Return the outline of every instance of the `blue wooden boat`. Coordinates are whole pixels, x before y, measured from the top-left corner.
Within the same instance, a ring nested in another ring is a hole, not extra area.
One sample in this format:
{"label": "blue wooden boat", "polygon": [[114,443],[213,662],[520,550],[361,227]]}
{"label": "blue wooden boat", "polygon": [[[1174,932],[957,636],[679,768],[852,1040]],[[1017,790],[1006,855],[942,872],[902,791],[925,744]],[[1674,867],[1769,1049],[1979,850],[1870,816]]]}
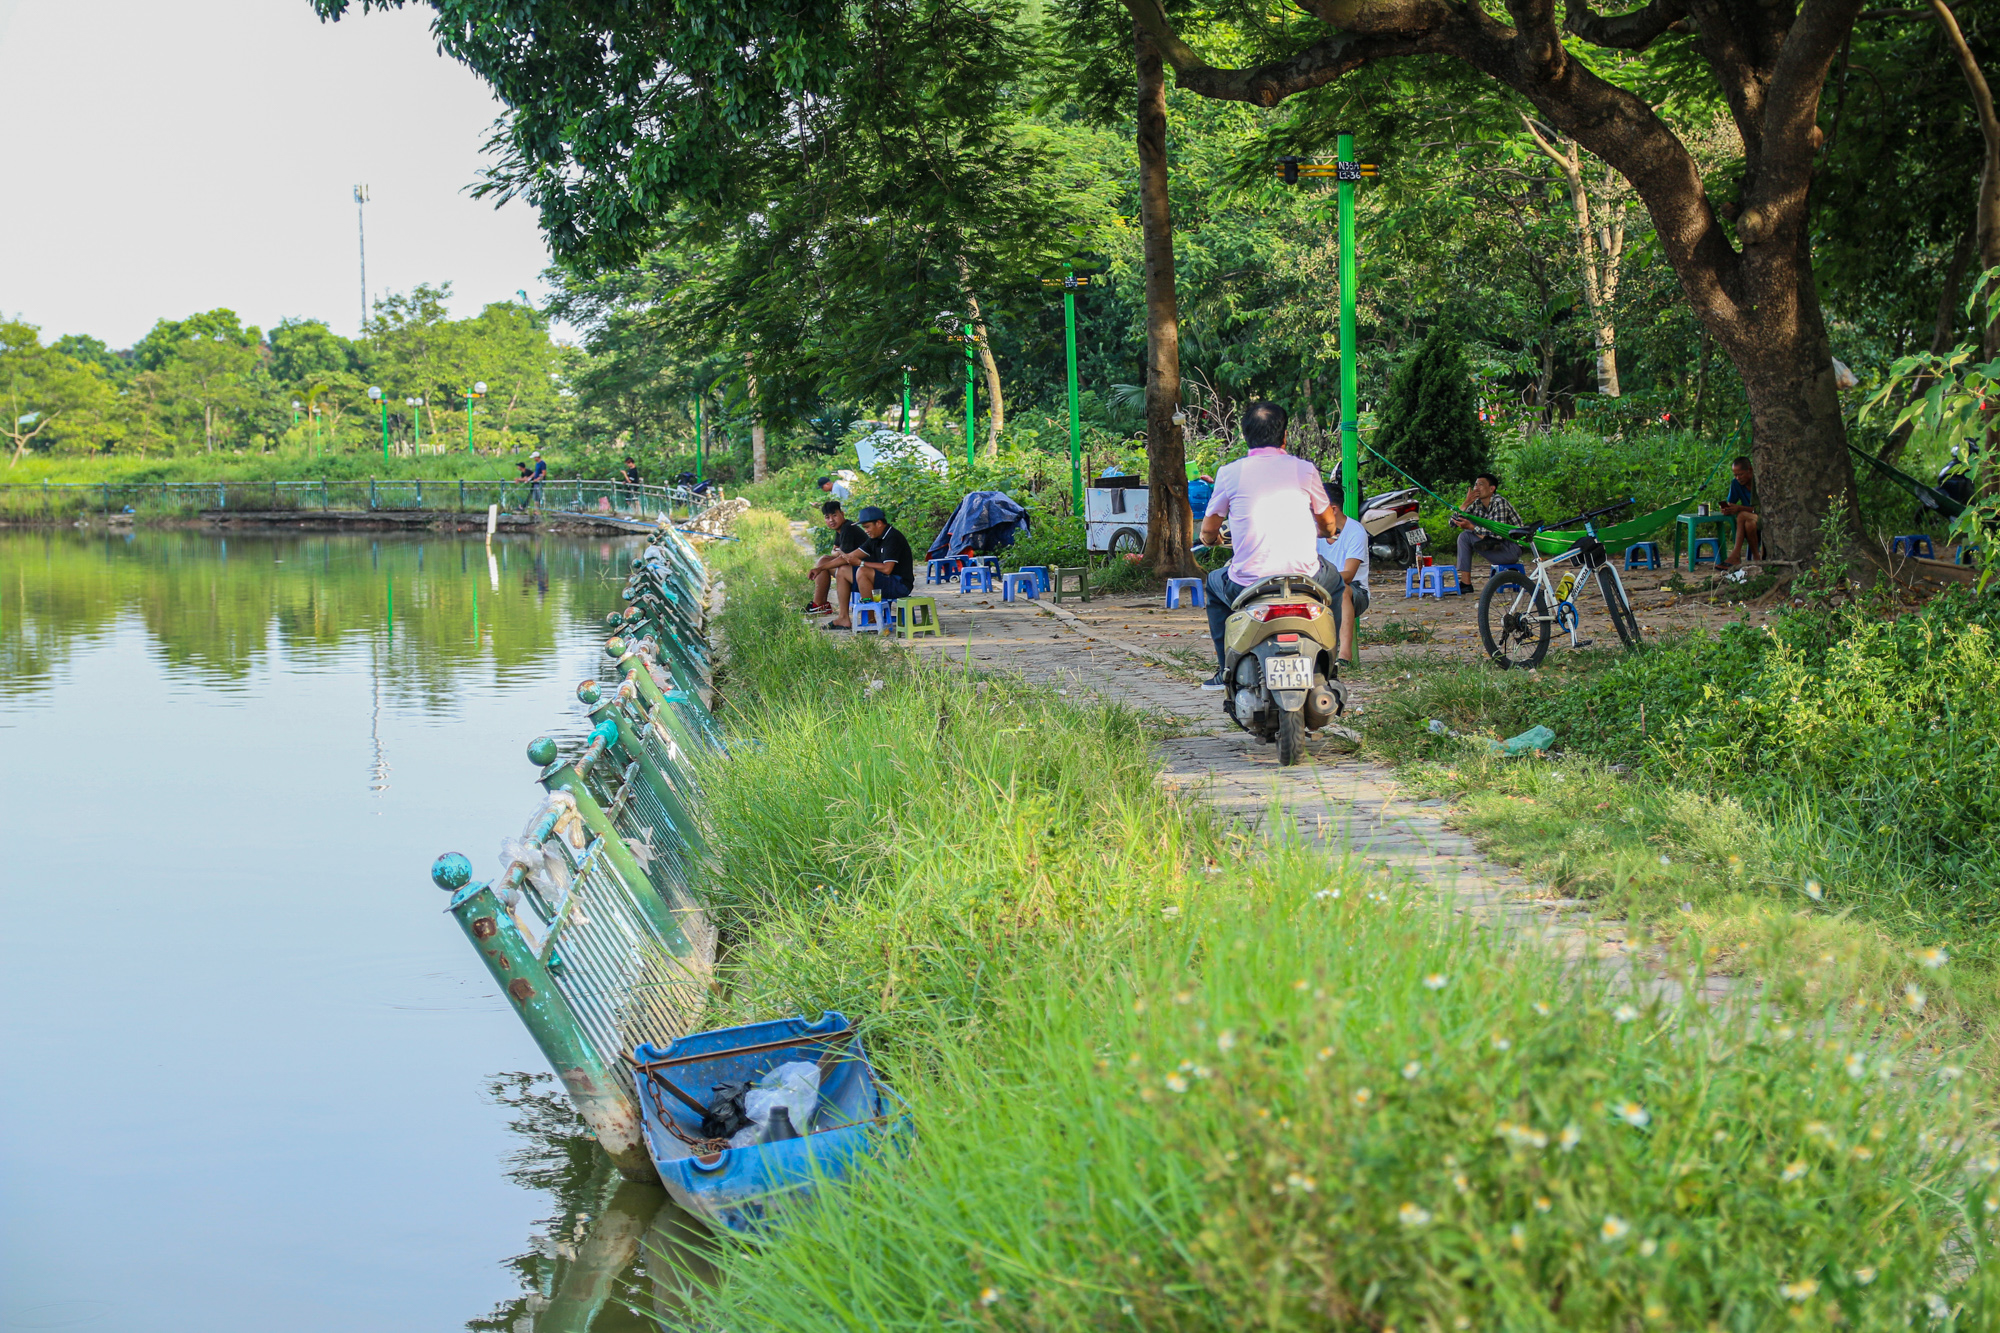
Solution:
{"label": "blue wooden boat", "polygon": [[[682,1207],[718,1227],[748,1233],[821,1180],[838,1179],[858,1156],[869,1151],[887,1125],[890,1099],[865,1056],[860,1038],[843,1014],[829,1010],[817,1020],[781,1019],[689,1034],[662,1047],[639,1045],[632,1060],[647,1147],[667,1191]],[[730,1149],[703,1137],[703,1115],[683,1098],[707,1102],[714,1087],[729,1083],[753,1083],[781,1063],[815,1061],[820,1071],[819,1103],[803,1136]]]}

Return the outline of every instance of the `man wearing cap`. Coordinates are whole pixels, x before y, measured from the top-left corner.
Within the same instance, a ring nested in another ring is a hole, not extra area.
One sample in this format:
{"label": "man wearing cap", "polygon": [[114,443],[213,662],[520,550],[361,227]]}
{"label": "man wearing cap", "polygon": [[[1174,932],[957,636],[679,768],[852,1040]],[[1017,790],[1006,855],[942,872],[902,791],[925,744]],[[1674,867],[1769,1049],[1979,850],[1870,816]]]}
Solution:
{"label": "man wearing cap", "polygon": [[537,450],[531,454],[532,468],[529,477],[531,492],[531,505],[536,508],[540,508],[543,500],[543,485],[548,471],[541,452]]}
{"label": "man wearing cap", "polygon": [[824,614],[836,610],[830,599],[832,586],[839,571],[846,570],[851,578],[853,569],[867,558],[865,550],[869,539],[858,524],[847,517],[839,500],[827,500],[821,507],[825,525],[834,533],[834,549],[818,559],[807,574],[814,588],[813,598],[805,610],[806,615]]}
{"label": "man wearing cap", "polygon": [[861,561],[835,569],[836,586],[833,618],[823,626],[829,629],[851,628],[850,598],[857,593],[864,598],[877,593],[882,600],[895,600],[909,596],[913,589],[912,575],[913,559],[911,548],[904,535],[890,525],[883,510],[875,506],[867,506],[855,516],[868,541],[860,550]]}

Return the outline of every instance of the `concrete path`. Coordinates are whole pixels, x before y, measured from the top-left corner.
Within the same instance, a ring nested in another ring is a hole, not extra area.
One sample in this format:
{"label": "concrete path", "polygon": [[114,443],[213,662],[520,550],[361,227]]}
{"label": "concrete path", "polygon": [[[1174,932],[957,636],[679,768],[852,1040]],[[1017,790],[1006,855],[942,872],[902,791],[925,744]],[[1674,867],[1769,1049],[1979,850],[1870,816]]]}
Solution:
{"label": "concrete path", "polygon": [[[1309,761],[1288,769],[1278,765],[1275,749],[1235,727],[1222,712],[1220,694],[1203,691],[1191,664],[1158,641],[1207,646],[1205,623],[1198,609],[1159,613],[1134,601],[1110,616],[1098,601],[1078,606],[1088,617],[1048,601],[1004,603],[997,594],[961,594],[950,588],[926,588],[938,601],[943,636],[905,641],[906,650],[1128,705],[1166,720],[1170,736],[1160,746],[1163,785],[1207,802],[1245,837],[1295,837],[1337,859],[1358,858],[1383,873],[1436,890],[1459,911],[1541,940],[1573,959],[1591,959],[1618,972],[1643,991],[1678,991],[1657,954],[1629,949],[1622,926],[1593,920],[1576,903],[1484,856],[1471,839],[1451,826],[1444,802],[1405,797],[1391,769],[1359,757],[1351,740],[1322,736],[1309,743]],[[1706,988],[1719,995],[1729,988],[1728,978],[1711,977]],[[1367,690],[1361,687],[1356,707],[1365,717]]]}

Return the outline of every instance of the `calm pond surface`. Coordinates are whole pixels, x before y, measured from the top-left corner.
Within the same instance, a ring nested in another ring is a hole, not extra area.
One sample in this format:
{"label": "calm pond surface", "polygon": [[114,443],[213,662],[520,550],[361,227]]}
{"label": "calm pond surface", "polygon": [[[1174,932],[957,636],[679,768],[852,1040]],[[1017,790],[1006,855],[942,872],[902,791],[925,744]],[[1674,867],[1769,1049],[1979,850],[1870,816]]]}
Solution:
{"label": "calm pond surface", "polygon": [[526,742],[545,732],[573,745],[588,729],[573,687],[600,669],[601,616],[613,607],[634,545],[625,540],[502,539],[393,536],[235,536],[0,531],[0,799],[14,831],[0,857],[0,899],[9,947],[0,985],[0,1330],[101,1329],[130,1333],[503,1329],[513,1333],[599,1333],[657,1327],[622,1307],[649,1286],[633,1255],[681,1235],[682,1221],[657,1189],[620,1185],[576,1125],[537,1052],[449,916],[426,871],[436,853],[463,850],[485,878],[537,802]]}

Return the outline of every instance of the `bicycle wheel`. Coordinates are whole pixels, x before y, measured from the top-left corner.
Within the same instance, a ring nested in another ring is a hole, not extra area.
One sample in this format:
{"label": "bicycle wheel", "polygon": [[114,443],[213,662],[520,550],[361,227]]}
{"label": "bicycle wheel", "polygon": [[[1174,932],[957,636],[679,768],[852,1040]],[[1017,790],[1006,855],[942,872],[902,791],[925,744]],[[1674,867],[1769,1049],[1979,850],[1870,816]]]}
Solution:
{"label": "bicycle wheel", "polygon": [[1622,584],[1607,564],[1598,569],[1597,578],[1606,603],[1607,611],[1618,634],[1628,651],[1637,649],[1642,646],[1641,633],[1628,599],[1625,595]]}
{"label": "bicycle wheel", "polygon": [[1550,640],[1552,619],[1544,592],[1523,573],[1507,572],[1491,577],[1479,596],[1478,618],[1481,637],[1489,658],[1502,669],[1517,666],[1529,669],[1539,664],[1546,654]]}

